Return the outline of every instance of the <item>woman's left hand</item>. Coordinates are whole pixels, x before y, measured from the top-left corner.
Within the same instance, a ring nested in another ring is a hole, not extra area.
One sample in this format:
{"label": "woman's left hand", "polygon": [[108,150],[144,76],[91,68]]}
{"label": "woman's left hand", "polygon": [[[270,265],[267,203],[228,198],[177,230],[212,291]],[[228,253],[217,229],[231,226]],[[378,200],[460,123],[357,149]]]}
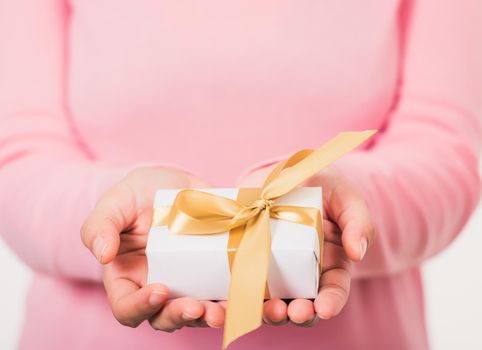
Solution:
{"label": "woman's left hand", "polygon": [[[362,260],[370,243],[374,240],[375,229],[367,206],[363,198],[345,178],[331,169],[325,169],[307,181],[304,186],[321,186],[323,190],[324,241],[323,264],[319,293],[314,301],[306,299],[294,299],[288,303],[278,298],[271,299],[265,302],[263,320],[269,325],[282,325],[290,321],[296,325],[306,327],[316,324],[320,318],[326,320],[338,315],[347,302],[350,290],[351,278],[351,263]],[[275,165],[259,169],[246,176],[241,182],[240,187],[260,187],[267,176]]]}

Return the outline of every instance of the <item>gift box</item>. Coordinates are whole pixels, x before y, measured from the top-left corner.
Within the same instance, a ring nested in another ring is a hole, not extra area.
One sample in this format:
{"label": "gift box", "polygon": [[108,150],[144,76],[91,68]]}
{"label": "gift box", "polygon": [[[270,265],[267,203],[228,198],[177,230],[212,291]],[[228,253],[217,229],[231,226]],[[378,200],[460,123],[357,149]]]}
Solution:
{"label": "gift box", "polygon": [[[182,235],[171,232],[167,226],[155,226],[150,229],[146,251],[148,262],[148,283],[162,283],[169,287],[171,298],[187,296],[202,300],[227,300],[231,273],[229,254],[235,255],[237,249],[228,246],[230,232],[208,235]],[[268,274],[267,287],[269,297],[286,298],[315,298],[318,291],[318,284],[320,271],[319,266],[323,243],[315,227],[271,218],[270,222],[271,234],[271,249]],[[307,207],[322,210],[322,187],[299,187],[277,200],[275,205]],[[171,206],[180,190],[165,189],[157,191],[153,208]],[[201,191],[236,200],[239,193],[238,188],[215,188],[211,189],[199,189]]]}
{"label": "gift box", "polygon": [[323,252],[322,209],[322,188],[301,187],[307,180],[373,135],[375,131],[370,131],[341,133],[324,145],[315,150],[308,149],[299,151],[277,165],[267,177],[260,189],[249,189],[245,188],[161,190],[157,192],[154,205],[153,218],[146,249],[148,261],[148,283],[158,282],[167,285],[171,292],[170,297],[188,296],[203,300],[228,300],[225,321],[223,348],[239,337],[259,327],[262,323],[263,299],[272,297],[287,298],[316,298]]}

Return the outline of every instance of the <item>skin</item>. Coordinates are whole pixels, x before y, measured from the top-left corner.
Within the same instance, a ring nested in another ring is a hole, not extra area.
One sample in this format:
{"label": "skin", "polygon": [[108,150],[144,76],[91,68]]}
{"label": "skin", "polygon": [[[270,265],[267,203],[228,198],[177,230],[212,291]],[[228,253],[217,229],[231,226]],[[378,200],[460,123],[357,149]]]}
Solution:
{"label": "skin", "polygon": [[[121,324],[131,327],[136,327],[146,320],[157,330],[172,332],[185,326],[218,328],[223,326],[226,302],[200,301],[189,297],[168,300],[169,292],[168,287],[161,284],[146,285],[147,273],[147,262],[144,252],[151,220],[152,200],[158,188],[207,188],[208,184],[184,172],[170,168],[146,167],[134,170],[102,196],[83,224],[81,231],[82,241],[104,267],[103,281],[114,316]],[[316,175],[307,182],[305,186],[322,186],[324,191],[324,218],[325,250],[319,294],[315,300],[295,299],[288,303],[279,299],[272,299],[265,302],[263,319],[265,323],[276,326],[289,322],[302,327],[314,326],[321,318],[326,320],[337,315],[345,305],[349,294],[351,277],[351,262],[361,260],[366,252],[366,248],[374,239],[374,229],[367,206],[359,193],[341,176],[329,169]],[[242,181],[242,187],[259,187],[273,167],[266,167],[252,173]]]}

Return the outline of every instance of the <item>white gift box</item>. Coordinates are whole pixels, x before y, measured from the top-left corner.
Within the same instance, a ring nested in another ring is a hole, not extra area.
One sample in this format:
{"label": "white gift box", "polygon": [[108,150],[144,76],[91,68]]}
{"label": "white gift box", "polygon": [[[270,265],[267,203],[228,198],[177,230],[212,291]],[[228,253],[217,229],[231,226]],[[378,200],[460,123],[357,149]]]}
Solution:
{"label": "white gift box", "polygon": [[[146,253],[148,261],[148,283],[163,283],[170,289],[170,298],[187,296],[202,300],[227,300],[230,280],[230,270],[228,258],[228,232],[209,235],[184,235],[170,232],[166,226],[152,227],[149,232]],[[315,298],[318,291],[320,251],[320,244],[316,228],[277,219],[270,219],[272,239],[268,279],[269,294],[273,298]],[[287,205],[318,208],[322,213],[322,191],[320,187],[303,187],[295,189],[277,200],[273,205]],[[161,190],[157,191],[153,207],[172,205],[179,190]],[[238,192],[238,188],[214,188],[200,190],[202,191],[236,200]]]}

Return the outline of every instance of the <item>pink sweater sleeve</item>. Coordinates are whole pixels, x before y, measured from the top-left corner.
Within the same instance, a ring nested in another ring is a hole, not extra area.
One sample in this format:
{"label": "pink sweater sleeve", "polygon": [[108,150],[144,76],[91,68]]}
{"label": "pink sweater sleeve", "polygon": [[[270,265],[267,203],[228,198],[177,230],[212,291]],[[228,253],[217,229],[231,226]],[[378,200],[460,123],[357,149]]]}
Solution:
{"label": "pink sweater sleeve", "polygon": [[93,157],[82,143],[69,121],[69,112],[66,107],[64,83],[67,10],[62,0],[0,0],[0,219],[0,234],[21,259],[38,271],[57,274],[67,277],[100,280],[100,266],[83,246],[80,240],[79,227],[101,193],[125,174],[127,169],[106,167],[94,161]]}
{"label": "pink sweater sleeve", "polygon": [[459,233],[479,201],[481,187],[478,170],[478,161],[482,138],[480,118],[482,110],[482,3],[478,0],[420,0],[410,2],[411,6],[406,9],[403,18],[405,28],[400,89],[398,99],[386,127],[368,150],[351,153],[334,165],[361,189],[375,218],[378,233],[376,241],[363,263],[355,265],[355,276],[363,277],[394,273],[416,265],[444,249]]}

